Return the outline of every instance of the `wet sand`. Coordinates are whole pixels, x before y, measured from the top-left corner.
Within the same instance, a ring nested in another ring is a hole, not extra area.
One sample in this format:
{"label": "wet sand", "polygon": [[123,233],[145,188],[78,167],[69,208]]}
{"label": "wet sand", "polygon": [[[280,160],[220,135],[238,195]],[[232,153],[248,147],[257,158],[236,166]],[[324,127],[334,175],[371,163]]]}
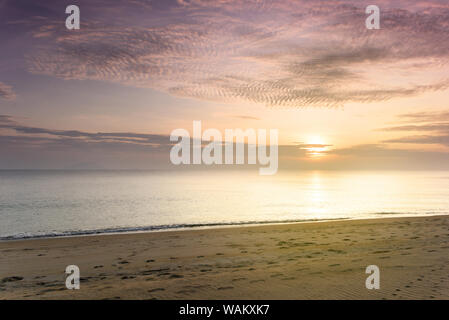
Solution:
{"label": "wet sand", "polygon": [[[0,242],[0,299],[449,299],[449,216],[397,218],[307,223],[148,233],[105,235]],[[68,290],[65,286],[65,267],[74,264],[81,269],[81,290]],[[380,269],[380,290],[368,290],[365,286],[367,265],[377,265]]]}

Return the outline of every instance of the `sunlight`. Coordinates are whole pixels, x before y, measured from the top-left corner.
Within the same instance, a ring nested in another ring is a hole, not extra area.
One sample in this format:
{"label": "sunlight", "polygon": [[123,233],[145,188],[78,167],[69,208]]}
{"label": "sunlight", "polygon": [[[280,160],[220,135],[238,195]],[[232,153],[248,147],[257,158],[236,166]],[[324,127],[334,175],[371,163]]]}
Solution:
{"label": "sunlight", "polygon": [[321,219],[324,215],[328,213],[328,209],[326,205],[327,200],[326,199],[326,192],[322,183],[322,178],[319,172],[314,172],[310,179],[310,186],[309,195],[308,200],[309,198],[310,207],[308,208],[309,214],[313,214],[317,219]]}
{"label": "sunlight", "polygon": [[325,155],[324,153],[327,149],[327,144],[322,136],[318,135],[310,135],[306,140],[306,145],[305,150],[307,150],[307,155],[313,158],[321,157]]}

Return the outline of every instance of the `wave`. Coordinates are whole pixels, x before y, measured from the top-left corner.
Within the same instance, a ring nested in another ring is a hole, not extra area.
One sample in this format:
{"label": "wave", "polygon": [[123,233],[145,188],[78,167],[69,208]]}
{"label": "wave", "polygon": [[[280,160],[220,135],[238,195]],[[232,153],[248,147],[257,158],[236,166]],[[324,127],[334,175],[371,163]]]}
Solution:
{"label": "wave", "polygon": [[51,238],[62,237],[83,236],[107,234],[127,233],[150,232],[176,230],[216,228],[230,226],[243,226],[271,224],[282,224],[308,222],[338,221],[343,220],[366,219],[376,219],[376,216],[393,217],[398,215],[410,217],[441,215],[447,215],[447,212],[428,212],[420,214],[416,214],[401,212],[377,212],[363,217],[324,218],[322,219],[301,219],[279,220],[248,221],[234,222],[199,223],[187,224],[173,224],[149,226],[129,227],[118,227],[98,229],[84,230],[58,231],[46,233],[21,233],[10,235],[0,236],[0,241]]}
{"label": "wave", "polygon": [[333,219],[308,219],[286,220],[249,221],[239,222],[227,222],[207,223],[185,224],[158,225],[156,226],[130,227],[123,227],[99,229],[67,231],[44,233],[39,234],[39,233],[34,234],[30,233],[20,233],[12,235],[0,236],[0,241],[15,240],[32,239],[76,236],[95,235],[105,234],[128,233],[174,230],[192,229],[199,228],[210,228],[228,226],[245,226],[252,225],[275,224],[297,223],[304,222],[332,221],[339,220],[346,220],[350,218],[335,218]]}

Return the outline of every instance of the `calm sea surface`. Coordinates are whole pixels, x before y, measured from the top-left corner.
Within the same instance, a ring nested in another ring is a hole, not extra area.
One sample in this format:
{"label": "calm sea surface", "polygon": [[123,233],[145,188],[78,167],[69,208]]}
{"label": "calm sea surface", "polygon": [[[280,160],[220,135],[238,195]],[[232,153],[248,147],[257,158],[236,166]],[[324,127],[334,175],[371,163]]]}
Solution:
{"label": "calm sea surface", "polygon": [[173,228],[208,227],[219,225],[349,218],[363,218],[397,216],[414,216],[449,213],[449,172],[330,172],[324,171],[279,173],[274,176],[260,176],[256,172],[174,172],[152,171],[0,171],[0,239],[134,231],[157,230]]}

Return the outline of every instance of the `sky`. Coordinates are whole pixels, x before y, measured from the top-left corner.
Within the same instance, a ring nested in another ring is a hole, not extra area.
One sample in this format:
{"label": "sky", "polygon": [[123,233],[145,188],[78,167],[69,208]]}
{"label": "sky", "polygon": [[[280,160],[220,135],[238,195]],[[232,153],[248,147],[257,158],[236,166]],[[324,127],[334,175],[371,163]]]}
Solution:
{"label": "sky", "polygon": [[[62,1],[0,0],[0,169],[150,169],[169,168],[170,133],[179,127],[192,131],[192,121],[201,120],[204,128],[279,129],[279,165],[281,169],[382,170],[410,170],[449,169],[449,3],[445,0],[417,1],[376,1],[236,0],[100,0]],[[81,14],[81,30],[67,30],[65,8],[72,4],[79,6]],[[380,8],[380,30],[365,28],[365,8],[373,3]]]}

